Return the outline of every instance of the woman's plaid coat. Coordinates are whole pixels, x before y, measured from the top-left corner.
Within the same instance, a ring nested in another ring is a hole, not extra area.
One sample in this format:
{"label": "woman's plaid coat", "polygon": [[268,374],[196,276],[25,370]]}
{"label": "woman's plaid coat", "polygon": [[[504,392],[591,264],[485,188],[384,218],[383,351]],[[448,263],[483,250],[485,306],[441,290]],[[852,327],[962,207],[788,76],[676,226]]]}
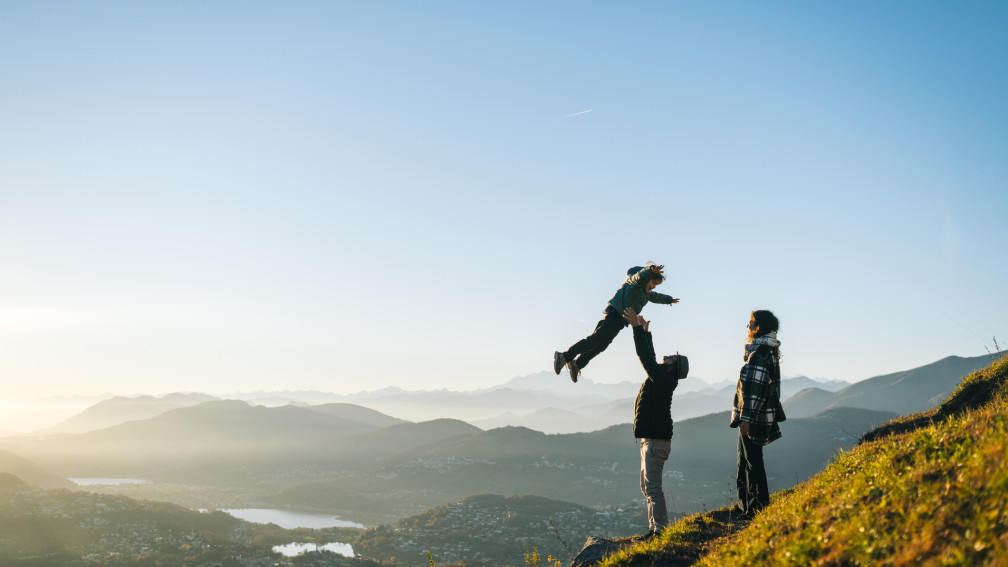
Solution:
{"label": "woman's plaid coat", "polygon": [[780,343],[768,337],[759,337],[751,343],[746,344],[745,363],[741,369],[732,410],[730,427],[737,428],[742,421],[750,422],[750,439],[758,444],[766,445],[782,436],[778,423],[786,420],[780,401],[780,375],[778,347]]}

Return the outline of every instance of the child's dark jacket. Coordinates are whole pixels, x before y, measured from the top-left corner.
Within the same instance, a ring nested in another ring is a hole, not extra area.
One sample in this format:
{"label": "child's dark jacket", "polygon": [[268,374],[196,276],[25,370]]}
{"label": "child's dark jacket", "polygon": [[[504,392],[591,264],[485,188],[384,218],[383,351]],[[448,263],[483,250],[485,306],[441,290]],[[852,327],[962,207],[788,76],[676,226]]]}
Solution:
{"label": "child's dark jacket", "polygon": [[653,273],[650,267],[634,267],[627,270],[628,278],[607,304],[613,307],[621,317],[626,307],[632,307],[636,313],[640,314],[644,306],[649,302],[664,304],[673,304],[673,297],[653,291],[649,292],[645,289]]}
{"label": "child's dark jacket", "polygon": [[665,439],[670,440],[673,433],[673,425],[670,408],[673,392],[678,385],[677,371],[657,362],[650,333],[644,330],[642,326],[633,327],[636,352],[647,374],[635,401],[634,424],[633,430],[635,438]]}

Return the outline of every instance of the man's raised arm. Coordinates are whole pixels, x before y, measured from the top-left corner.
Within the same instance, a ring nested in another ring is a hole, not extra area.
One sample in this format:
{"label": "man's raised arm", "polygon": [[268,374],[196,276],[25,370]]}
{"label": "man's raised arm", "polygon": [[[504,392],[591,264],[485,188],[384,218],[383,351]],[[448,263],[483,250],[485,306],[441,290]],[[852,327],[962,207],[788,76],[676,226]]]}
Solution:
{"label": "man's raised arm", "polygon": [[635,347],[638,357],[648,376],[652,378],[659,376],[659,367],[656,359],[650,332],[648,330],[649,322],[631,308],[627,307],[624,311],[623,315],[633,328]]}

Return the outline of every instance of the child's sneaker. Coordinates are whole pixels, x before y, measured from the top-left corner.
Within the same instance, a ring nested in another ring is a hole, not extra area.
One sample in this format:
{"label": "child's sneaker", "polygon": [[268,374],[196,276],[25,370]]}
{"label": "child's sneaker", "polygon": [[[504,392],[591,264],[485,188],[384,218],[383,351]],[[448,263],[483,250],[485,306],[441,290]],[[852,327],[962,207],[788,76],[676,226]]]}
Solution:
{"label": "child's sneaker", "polygon": [[566,362],[561,352],[557,351],[554,355],[554,371],[558,376],[566,364]]}
{"label": "child's sneaker", "polygon": [[577,364],[575,360],[573,360],[568,363],[568,366],[570,371],[570,375],[572,382],[577,383],[579,372],[580,374],[580,369]]}

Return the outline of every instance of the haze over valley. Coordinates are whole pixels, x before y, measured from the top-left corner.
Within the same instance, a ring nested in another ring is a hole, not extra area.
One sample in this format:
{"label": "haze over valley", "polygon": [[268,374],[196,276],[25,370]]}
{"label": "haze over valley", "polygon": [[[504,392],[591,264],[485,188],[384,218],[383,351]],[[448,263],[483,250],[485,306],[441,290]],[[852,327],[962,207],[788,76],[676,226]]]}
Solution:
{"label": "haze over valley", "polygon": [[[369,525],[391,521],[478,493],[542,495],[591,507],[622,506],[640,499],[635,473],[639,461],[630,427],[635,384],[573,384],[549,374],[514,379],[500,387],[474,392],[375,392],[346,397],[315,393],[270,393],[271,407],[240,399],[217,399],[198,394],[107,399],[62,422],[29,435],[3,438],[3,471],[45,488],[71,488],[68,478],[136,478],[147,483],[87,488],[173,502],[194,508],[274,507],[326,512]],[[789,415],[788,434],[774,447],[794,458],[769,461],[772,488],[783,488],[814,474],[837,450],[849,447],[868,429],[900,414],[925,408],[948,393],[958,378],[987,363],[990,357],[949,357],[927,366],[850,385],[817,382],[801,377],[784,380],[785,407]],[[670,490],[677,512],[684,513],[725,501],[731,492],[736,431],[728,428],[726,410],[735,387],[711,387],[688,378],[674,397],[675,436],[669,464]],[[502,413],[486,421],[513,421],[499,426],[481,427],[456,416],[487,414],[490,407]],[[533,427],[537,421],[552,424],[552,430],[581,429],[573,433],[553,433]],[[412,404],[412,420],[391,413]],[[267,397],[256,393],[248,398],[262,402]]]}
{"label": "haze over valley", "polygon": [[[239,549],[256,537],[280,550],[303,550],[304,541],[359,558],[332,561],[387,561],[396,556],[407,565],[422,563],[415,540],[398,536],[402,530],[418,534],[444,557],[465,557],[476,549],[460,527],[482,518],[514,517],[500,526],[495,518],[484,526],[484,538],[507,537],[503,545],[483,545],[476,554],[490,563],[505,561],[516,541],[561,555],[584,531],[618,538],[639,533],[644,519],[637,476],[640,456],[630,428],[635,384],[572,383],[549,373],[516,378],[499,387],[469,392],[388,390],[345,396],[315,392],[250,393],[229,400],[195,393],[107,398],[61,422],[35,432],[0,439],[0,474],[10,475],[11,502],[41,501],[28,485],[52,493],[47,508],[73,518],[95,509],[119,509],[128,517],[165,514],[168,509],[134,502],[171,503],[197,515],[170,512],[177,526],[209,526],[225,544],[204,549]],[[990,363],[990,356],[970,358],[948,357],[925,366],[848,385],[799,377],[783,380],[787,433],[771,450],[789,458],[767,460],[770,489],[781,490],[814,476],[840,451],[853,447],[862,434],[900,414],[925,409],[946,396],[962,376]],[[736,430],[726,427],[733,385],[713,385],[687,378],[674,396],[675,430],[664,482],[672,517],[729,505],[734,486]],[[252,524],[200,518],[212,510],[227,510],[239,518],[285,524],[266,532]],[[440,412],[486,416],[492,407],[500,414],[487,420],[513,423],[483,428],[455,417],[434,417]],[[143,528],[143,532],[178,546],[186,544],[161,528]],[[106,540],[133,549],[121,530],[108,527]],[[321,540],[291,531],[299,526],[319,526]],[[533,428],[537,422],[581,432],[549,433]],[[408,415],[431,419],[406,419],[378,409],[410,408]],[[121,499],[105,501],[69,496],[80,493]],[[100,522],[74,536],[76,542],[99,529]],[[47,545],[24,534],[18,538],[43,550]],[[21,514],[26,503],[8,511]]]}

